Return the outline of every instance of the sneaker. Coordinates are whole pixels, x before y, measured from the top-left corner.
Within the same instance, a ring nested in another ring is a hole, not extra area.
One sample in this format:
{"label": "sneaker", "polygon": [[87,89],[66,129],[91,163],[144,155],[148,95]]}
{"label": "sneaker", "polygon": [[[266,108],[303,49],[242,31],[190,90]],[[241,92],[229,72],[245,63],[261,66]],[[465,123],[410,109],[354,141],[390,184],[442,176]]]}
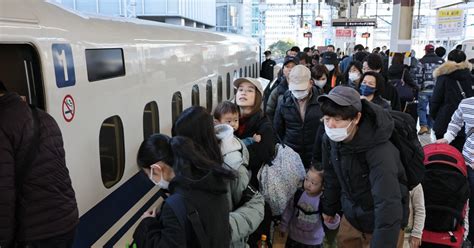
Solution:
{"label": "sneaker", "polygon": [[429,132],[429,130],[427,126],[421,126],[420,131],[419,129],[418,135],[428,134]]}

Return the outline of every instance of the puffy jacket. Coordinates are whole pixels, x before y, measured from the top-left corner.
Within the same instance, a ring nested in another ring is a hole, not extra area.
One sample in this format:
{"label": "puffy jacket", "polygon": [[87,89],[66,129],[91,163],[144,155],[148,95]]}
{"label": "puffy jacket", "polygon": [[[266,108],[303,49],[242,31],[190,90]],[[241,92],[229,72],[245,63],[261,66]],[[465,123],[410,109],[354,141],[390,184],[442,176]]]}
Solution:
{"label": "puffy jacket", "polygon": [[288,92],[288,84],[285,78],[283,76],[281,80],[277,87],[273,89],[269,97],[265,111],[266,114],[271,121],[273,121],[278,102],[280,98],[284,95],[287,90]]}
{"label": "puffy jacket", "polygon": [[317,100],[318,94],[317,88],[314,85],[311,90],[311,94],[309,99],[307,99],[304,122],[302,119],[300,113],[300,107],[290,91],[286,92],[280,101],[277,108],[274,119],[274,126],[276,131],[284,143],[289,146],[300,155],[304,165],[308,168],[312,159],[316,134],[320,124],[320,120],[323,116],[319,104]]}
{"label": "puffy jacket", "polygon": [[[231,238],[231,234],[229,228],[229,208],[226,196],[227,189],[225,181],[220,176],[213,172],[208,173],[199,178],[184,176],[188,173],[184,171],[171,180],[169,187],[172,198],[174,194],[180,194],[184,197],[186,204],[186,208],[192,206],[198,212],[204,231],[207,235],[210,241],[210,248],[216,248],[229,247]],[[190,221],[186,219],[185,226],[182,226],[179,222],[177,214],[166,201],[161,205],[161,209],[155,218],[149,217],[142,220],[135,231],[133,237],[138,247],[145,248],[151,248],[158,247],[162,248],[183,247],[196,248],[200,247]]]}
{"label": "puffy jacket", "polygon": [[[8,93],[0,97],[0,240],[0,247],[4,247],[12,241],[15,226],[19,225],[19,233],[17,233],[17,241],[32,241],[50,238],[68,233],[74,230],[78,222],[78,211],[74,193],[65,160],[65,154],[61,132],[55,120],[48,114],[38,109],[39,127],[39,138],[38,151],[23,179],[23,192],[20,196],[15,193],[15,172],[21,165],[21,158],[25,156],[33,136],[33,119],[30,107],[15,93]],[[16,206],[16,197],[22,197],[20,206]],[[15,223],[15,213],[19,216],[19,223]]]}
{"label": "puffy jacket", "polygon": [[416,74],[419,76],[418,81],[419,84],[421,84],[421,90],[424,91],[432,91],[435,86],[436,82],[435,78],[433,76],[433,71],[446,61],[439,57],[433,52],[429,53],[422,57],[419,61],[421,63],[421,67],[419,69],[420,71]]}
{"label": "puffy jacket", "polygon": [[236,136],[242,139],[257,134],[261,135],[261,141],[250,145],[247,148],[249,152],[249,168],[252,173],[250,183],[253,187],[259,188],[257,177],[257,174],[259,170],[264,163],[270,163],[274,157],[275,149],[275,138],[271,122],[263,113],[263,111],[259,111],[250,116],[242,117],[239,120],[239,129],[235,132]]}
{"label": "puffy jacket", "polygon": [[401,227],[406,226],[408,217],[408,188],[399,181],[405,180],[405,172],[397,149],[389,140],[394,127],[394,122],[389,112],[370,102],[363,100],[362,116],[358,126],[357,132],[350,142],[337,142],[331,141],[325,136],[323,144],[323,166],[325,173],[323,201],[323,211],[326,215],[333,216],[341,209],[349,222],[358,230],[365,233],[372,233],[371,247],[376,248],[382,247],[386,248],[397,247],[397,242]]}
{"label": "puffy jacket", "polygon": [[263,219],[264,213],[264,197],[259,193],[255,194],[252,198],[241,206],[238,206],[242,199],[242,194],[249,184],[250,178],[249,172],[246,167],[249,161],[249,154],[247,148],[239,139],[234,137],[233,130],[231,126],[225,124],[215,126],[216,135],[220,142],[221,151],[224,157],[224,163],[236,172],[237,178],[229,182],[227,196],[230,214],[231,242],[231,247],[240,248],[245,247],[249,235],[255,231]]}
{"label": "puffy jacket", "polygon": [[430,103],[430,115],[435,121],[433,128],[437,136],[443,136],[446,131],[452,115],[455,111],[463,98],[462,97],[460,90],[456,81],[459,81],[462,88],[465,93],[467,98],[474,96],[474,93],[472,88],[473,82],[470,72],[472,65],[467,61],[459,63],[456,63],[452,61],[448,61],[436,69],[433,74],[436,81],[436,83]]}

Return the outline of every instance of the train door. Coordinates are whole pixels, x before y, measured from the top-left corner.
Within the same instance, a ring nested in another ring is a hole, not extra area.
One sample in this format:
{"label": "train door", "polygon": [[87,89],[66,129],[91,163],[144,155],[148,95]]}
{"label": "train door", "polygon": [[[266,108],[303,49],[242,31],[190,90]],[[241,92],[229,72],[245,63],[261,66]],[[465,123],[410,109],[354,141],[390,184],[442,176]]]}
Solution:
{"label": "train door", "polygon": [[31,45],[21,44],[0,44],[0,79],[4,84],[8,91],[15,92],[22,96],[25,96],[28,102],[44,110],[45,110],[45,102],[44,91],[39,60],[39,57],[36,51]]}

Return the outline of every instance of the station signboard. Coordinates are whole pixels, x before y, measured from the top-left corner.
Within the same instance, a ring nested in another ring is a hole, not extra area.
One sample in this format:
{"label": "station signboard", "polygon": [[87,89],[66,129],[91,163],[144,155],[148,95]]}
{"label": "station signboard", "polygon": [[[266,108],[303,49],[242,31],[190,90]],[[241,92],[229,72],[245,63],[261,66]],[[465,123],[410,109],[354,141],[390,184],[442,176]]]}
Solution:
{"label": "station signboard", "polygon": [[346,41],[349,42],[353,40],[354,39],[353,30],[351,29],[337,28],[336,31],[335,36],[336,40],[346,42]]}
{"label": "station signboard", "polygon": [[439,38],[457,37],[462,36],[464,29],[464,21],[465,17],[463,9],[453,8],[449,9],[441,9],[437,11],[436,28],[435,27],[436,33],[436,37]]}
{"label": "station signboard", "polygon": [[312,38],[312,33],[310,32],[306,32],[302,35],[304,35],[304,38]]}
{"label": "station signboard", "polygon": [[333,19],[332,22],[332,26],[335,27],[361,27],[376,26],[376,19],[374,18],[359,18],[355,19],[353,18],[347,19],[343,18],[345,19]]}

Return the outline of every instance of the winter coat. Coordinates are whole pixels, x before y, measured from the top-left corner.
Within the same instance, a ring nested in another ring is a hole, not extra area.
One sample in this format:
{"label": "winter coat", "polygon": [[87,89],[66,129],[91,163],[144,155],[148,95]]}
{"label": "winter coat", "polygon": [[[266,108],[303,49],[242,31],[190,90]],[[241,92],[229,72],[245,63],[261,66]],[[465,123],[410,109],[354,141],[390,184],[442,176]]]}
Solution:
{"label": "winter coat", "polygon": [[279,101],[282,97],[288,90],[288,83],[285,78],[282,78],[279,84],[276,88],[274,88],[269,97],[265,111],[265,112],[269,119],[273,121],[276,109],[277,109],[277,105]]}
{"label": "winter coat", "polygon": [[236,172],[237,178],[229,182],[228,187],[227,199],[229,204],[231,236],[232,237],[231,246],[236,248],[245,247],[249,235],[255,231],[263,219],[264,211],[264,197],[259,193],[255,194],[252,198],[241,206],[238,206],[242,199],[242,194],[249,184],[250,179],[250,175],[247,169],[249,154],[247,149],[238,138],[234,136],[232,127],[226,124],[215,125],[216,135],[220,142],[221,152],[223,155],[225,165]]}
{"label": "winter coat", "polygon": [[362,100],[363,109],[357,132],[350,142],[335,142],[330,140],[325,136],[323,144],[323,166],[325,173],[323,201],[323,211],[326,215],[334,216],[341,208],[350,224],[363,233],[372,233],[371,247],[397,247],[397,241],[401,228],[406,227],[408,216],[408,188],[400,181],[406,179],[404,168],[401,162],[398,150],[389,140],[394,127],[394,122],[389,112],[376,105],[365,100]]}
{"label": "winter coat", "polygon": [[270,163],[274,157],[275,149],[275,136],[273,131],[272,124],[268,118],[263,113],[263,111],[259,111],[250,116],[239,118],[239,129],[235,133],[237,137],[242,138],[250,137],[256,134],[261,135],[261,141],[250,145],[247,148],[249,152],[249,168],[252,173],[250,183],[253,187],[259,188],[257,177],[257,174],[259,170],[264,163]]}
{"label": "winter coat", "polygon": [[387,110],[391,110],[391,106],[390,103],[379,95],[376,96],[375,95],[371,102],[382,107],[383,109]]}
{"label": "winter coat", "polygon": [[[185,200],[186,208],[192,207],[198,212],[204,231],[207,235],[210,242],[210,248],[230,247],[231,233],[229,227],[229,208],[226,196],[227,189],[226,183],[217,173],[209,172],[199,178],[190,178],[190,173],[182,172],[171,180],[169,187],[171,193],[170,198],[175,194],[181,194]],[[133,237],[138,247],[145,248],[151,248],[158,247],[162,248],[173,247],[200,247],[199,243],[190,221],[186,217],[185,226],[180,225],[177,215],[165,199],[156,217],[149,217],[142,220],[135,231]]]}
{"label": "winter coat", "polygon": [[321,122],[320,120],[323,116],[319,104],[317,100],[318,94],[317,88],[313,86],[311,90],[311,94],[306,103],[306,109],[303,121],[300,114],[300,106],[290,91],[286,92],[280,101],[275,115],[273,123],[276,131],[284,143],[290,147],[299,154],[306,168],[308,168],[312,160],[316,134]]}
{"label": "winter coat", "polygon": [[389,82],[393,80],[401,80],[403,75],[403,81],[410,86],[416,90],[417,86],[414,81],[411,75],[409,70],[403,65],[397,65],[399,64],[395,65],[391,65],[389,69],[387,74]]}
{"label": "winter coat", "polygon": [[262,68],[261,66],[260,76],[269,80],[272,81],[274,77],[273,75],[274,73],[274,67],[276,64],[277,63],[273,60],[271,59],[267,59],[263,62],[262,63]]}
{"label": "winter coat", "polygon": [[[330,71],[328,76],[327,78],[327,82],[322,89],[324,93],[328,94],[331,90],[333,88],[331,84],[332,84],[333,75],[334,75],[336,69],[333,69],[335,70]],[[344,84],[344,79],[342,75],[337,75],[335,79],[335,85],[334,87],[339,85]]]}
{"label": "winter coat", "polygon": [[456,63],[452,61],[448,61],[434,71],[433,75],[436,80],[436,85],[433,92],[430,103],[430,116],[435,120],[433,128],[437,136],[443,136],[446,131],[452,116],[463,98],[460,91],[457,82],[458,80],[467,98],[474,96],[474,93],[472,88],[473,82],[470,72],[472,65],[467,61],[459,63]]}
{"label": "winter coat", "polygon": [[[0,247],[7,247],[12,240],[14,234],[15,226],[19,225],[19,231],[16,235],[17,241],[33,241],[50,238],[66,234],[73,231],[78,223],[78,210],[68,170],[66,166],[62,135],[59,127],[53,118],[38,108],[39,136],[39,143],[32,164],[28,165],[22,165],[22,159],[26,154],[34,135],[33,118],[31,108],[15,93],[7,93],[0,97]],[[16,171],[23,166],[29,166],[23,179],[23,192],[20,196],[15,190]],[[21,197],[21,206],[16,205],[16,197]],[[15,214],[19,215],[19,223],[15,223]]]}
{"label": "winter coat", "polygon": [[421,91],[430,92],[432,92],[436,84],[436,81],[434,77],[434,73],[435,69],[445,62],[442,58],[438,57],[434,52],[430,53],[429,53],[422,57],[419,61],[421,65],[417,74],[419,76],[418,81],[419,84],[421,84]]}
{"label": "winter coat", "polygon": [[[401,111],[401,103],[398,92],[394,86],[388,81],[388,79],[387,77],[386,79],[384,75],[384,91],[382,92],[381,96],[388,101],[389,101],[392,109],[393,110]],[[383,77],[383,74],[381,74],[382,75]]]}

